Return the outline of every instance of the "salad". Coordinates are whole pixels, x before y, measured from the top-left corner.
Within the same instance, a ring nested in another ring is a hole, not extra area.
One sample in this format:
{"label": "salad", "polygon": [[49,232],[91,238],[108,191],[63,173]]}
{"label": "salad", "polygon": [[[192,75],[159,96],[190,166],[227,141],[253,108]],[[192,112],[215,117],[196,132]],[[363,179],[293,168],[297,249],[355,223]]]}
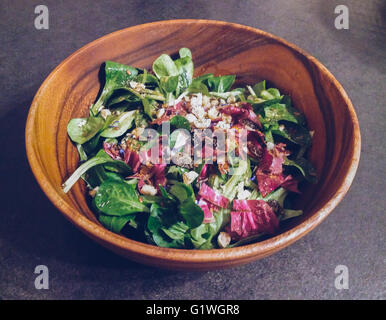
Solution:
{"label": "salad", "polygon": [[317,182],[316,172],[305,156],[312,141],[312,132],[308,131],[305,118],[292,104],[289,96],[282,95],[277,88],[269,87],[264,80],[254,85],[235,86],[236,75],[215,76],[208,73],[195,78],[191,50],[182,47],[176,59],[164,53],[154,61],[151,71],[108,61],[104,63],[105,83],[97,101],[90,106],[89,117],[69,120],[67,130],[79,153],[80,165],[62,185],[66,194],[79,179],[85,180],[89,193],[91,206],[101,224],[108,229],[133,239],[168,248],[203,249],[226,248],[256,241],[276,233],[282,221],[302,214],[302,211],[291,208],[291,198],[299,192],[299,184]]}

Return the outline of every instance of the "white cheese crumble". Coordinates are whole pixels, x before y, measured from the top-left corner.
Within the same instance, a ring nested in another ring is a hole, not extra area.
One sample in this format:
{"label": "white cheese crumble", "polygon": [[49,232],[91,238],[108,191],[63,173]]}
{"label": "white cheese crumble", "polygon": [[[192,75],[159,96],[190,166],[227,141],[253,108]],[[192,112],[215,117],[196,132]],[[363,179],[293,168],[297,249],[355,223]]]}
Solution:
{"label": "white cheese crumble", "polygon": [[219,116],[218,110],[214,107],[211,107],[208,112],[208,117],[212,120],[217,119]]}
{"label": "white cheese crumble", "polygon": [[219,121],[214,128],[217,129],[227,130],[230,129],[230,124],[225,122],[226,121]]}
{"label": "white cheese crumble", "polygon": [[144,195],[151,195],[153,196],[157,194],[157,189],[154,187],[150,185],[145,184],[140,190],[140,193]]}
{"label": "white cheese crumble", "polygon": [[205,119],[201,118],[199,119],[198,119],[193,122],[194,126],[198,129],[205,129],[209,127],[211,123],[211,120],[209,119]]}
{"label": "white cheese crumble", "polygon": [[186,115],[186,119],[190,122],[188,123],[192,123],[196,120],[197,120],[196,116],[190,113]]}

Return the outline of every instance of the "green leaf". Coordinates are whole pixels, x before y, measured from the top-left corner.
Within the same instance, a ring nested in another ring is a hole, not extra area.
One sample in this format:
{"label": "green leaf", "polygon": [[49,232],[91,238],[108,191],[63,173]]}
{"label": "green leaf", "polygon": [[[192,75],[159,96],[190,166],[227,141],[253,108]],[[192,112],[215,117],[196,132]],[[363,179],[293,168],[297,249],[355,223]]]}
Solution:
{"label": "green leaf", "polygon": [[144,98],[143,100],[142,98],[143,107],[144,105],[144,110],[145,114],[149,116],[151,120],[152,119],[153,119],[156,113],[157,108],[158,104],[153,100],[147,99],[149,98]]}
{"label": "green leaf", "polygon": [[209,90],[213,92],[224,93],[228,91],[230,89],[234,82],[236,77],[235,75],[224,75],[226,76],[212,77],[207,79],[207,82]]}
{"label": "green leaf", "polygon": [[284,163],[282,163],[286,166],[292,166],[298,169],[300,172],[308,182],[313,183],[317,183],[317,174],[314,168],[311,163],[307,160],[303,158],[298,158],[295,160],[285,159]]}
{"label": "green leaf", "polygon": [[163,54],[157,58],[154,62],[152,67],[155,74],[158,78],[159,79],[161,79],[161,77],[172,76],[177,76],[178,74],[178,70],[174,62],[169,55],[165,54]]}
{"label": "green leaf", "polygon": [[310,134],[308,130],[302,126],[295,124],[291,122],[285,122],[285,124],[278,125],[274,126],[271,130],[272,134],[275,134],[283,137],[287,139],[296,144],[307,147],[311,145],[312,141],[311,135]]}
{"label": "green leaf", "polygon": [[299,122],[296,116],[288,110],[288,108],[285,104],[281,104],[275,103],[277,104],[274,104],[264,108],[265,118],[265,120],[267,120],[270,122],[276,122],[281,120],[285,120],[291,122],[297,123],[298,124]]}
{"label": "green leaf", "polygon": [[189,227],[184,223],[180,221],[167,228],[161,228],[164,233],[170,238],[179,242],[183,245],[186,232],[189,230]]}
{"label": "green leaf", "polygon": [[148,207],[141,203],[137,193],[135,184],[129,184],[122,182],[107,180],[102,183],[99,187],[97,192],[93,200],[95,205],[99,211],[106,215],[117,216],[124,216],[132,213],[141,212],[149,212]]}
{"label": "green leaf", "polygon": [[121,216],[123,217],[113,216],[104,215],[100,214],[98,219],[102,224],[105,227],[109,230],[110,230],[116,233],[120,233],[121,231],[127,223],[135,218],[135,215]]}
{"label": "green leaf", "polygon": [[136,114],[139,111],[135,110],[125,112],[116,117],[112,120],[110,125],[104,130],[102,131],[101,136],[107,138],[113,138],[118,137],[124,134],[132,127]]}
{"label": "green leaf", "polygon": [[93,138],[103,127],[105,122],[103,118],[90,116],[89,118],[75,118],[70,120],[67,126],[67,130],[68,134],[72,141],[79,144],[83,144]]}
{"label": "green leaf", "polygon": [[202,224],[202,223],[204,219],[204,213],[200,206],[198,206],[192,198],[186,198],[179,206],[179,211],[180,213],[183,217],[186,223],[190,228],[194,228],[197,227]]}
{"label": "green leaf", "polygon": [[192,186],[191,185],[187,185],[181,182],[174,182],[174,183],[170,188],[169,192],[173,195],[178,199],[180,203],[184,202],[186,199],[191,198],[194,202],[195,198],[194,191]]}
{"label": "green leaf", "polygon": [[90,169],[96,166],[103,164],[107,164],[116,166],[128,175],[131,171],[130,167],[124,162],[119,160],[114,160],[109,157],[102,149],[97,155],[91,158],[78,167],[73,173],[65,182],[62,186],[64,192],[67,193],[78,180],[80,178]]}
{"label": "green leaf", "polygon": [[179,80],[178,76],[162,76],[160,79],[160,87],[167,93],[172,93],[176,91],[179,81]]}
{"label": "green leaf", "polygon": [[105,61],[105,84],[103,89],[96,103],[92,106],[90,110],[92,115],[97,115],[100,111],[106,104],[109,98],[111,97],[115,90],[121,89],[125,89],[129,87],[129,82],[135,79],[138,74],[138,70],[130,66],[125,65],[110,61]]}
{"label": "green leaf", "polygon": [[171,126],[172,126],[177,129],[185,129],[189,131],[191,129],[189,121],[184,117],[179,115],[177,115],[172,118],[171,118],[170,122]]}
{"label": "green leaf", "polygon": [[299,216],[303,214],[303,212],[302,210],[298,210],[284,209],[282,214],[280,216],[280,221],[282,221],[295,217]]}
{"label": "green leaf", "polygon": [[253,86],[253,90],[258,98],[259,97],[260,97],[262,92],[266,90],[266,84],[264,79],[263,81],[262,81],[258,83]]}

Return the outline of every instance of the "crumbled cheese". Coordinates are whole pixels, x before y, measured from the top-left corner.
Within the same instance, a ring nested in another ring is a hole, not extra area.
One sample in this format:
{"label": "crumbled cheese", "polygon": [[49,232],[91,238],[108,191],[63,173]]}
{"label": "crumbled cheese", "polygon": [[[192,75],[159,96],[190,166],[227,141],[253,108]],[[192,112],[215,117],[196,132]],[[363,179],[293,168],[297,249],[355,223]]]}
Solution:
{"label": "crumbled cheese", "polygon": [[194,171],[189,171],[191,172],[185,172],[183,175],[183,182],[186,184],[190,184],[200,175]]}
{"label": "crumbled cheese", "polygon": [[237,187],[237,198],[240,200],[244,200],[248,198],[251,194],[251,192],[247,190],[244,189],[244,181],[243,181],[239,183]]}
{"label": "crumbled cheese", "polygon": [[206,107],[210,107],[211,103],[210,105],[210,98],[208,96],[204,95],[202,97],[202,105]]}
{"label": "crumbled cheese", "polygon": [[133,130],[132,130],[131,134],[135,137],[137,138],[141,136],[145,129],[142,127],[138,127],[136,128]]}
{"label": "crumbled cheese", "polygon": [[130,83],[129,83],[131,87],[131,88],[135,89],[136,85],[137,87],[138,82],[134,81],[130,81]]}
{"label": "crumbled cheese", "polygon": [[225,248],[229,245],[231,240],[231,236],[226,232],[220,232],[217,238],[217,242],[220,248]]}
{"label": "crumbled cheese", "polygon": [[197,107],[202,107],[202,95],[201,93],[197,93],[197,94],[192,96],[191,99],[191,104],[192,108]]}
{"label": "crumbled cheese", "polygon": [[144,195],[148,195],[155,196],[157,193],[157,189],[154,187],[150,185],[145,184],[140,190],[140,193]]}
{"label": "crumbled cheese", "polygon": [[161,108],[157,110],[156,115],[157,118],[161,118],[164,114],[165,113],[165,109],[163,108]]}
{"label": "crumbled cheese", "polygon": [[270,142],[267,142],[267,149],[269,150],[273,150],[274,148],[274,143]]}
{"label": "crumbled cheese", "polygon": [[100,112],[102,118],[106,120],[106,119],[110,114],[111,116],[111,111],[108,109],[102,109]]}
{"label": "crumbled cheese", "polygon": [[230,129],[230,124],[223,121],[220,121],[216,124],[215,129],[219,129],[226,130]]}
{"label": "crumbled cheese", "polygon": [[202,119],[206,115],[206,111],[205,110],[202,106],[195,105],[193,106],[192,104],[192,112],[198,119]]}
{"label": "crumbled cheese", "polygon": [[279,128],[280,131],[284,131],[285,128],[284,125],[280,125]]}
{"label": "crumbled cheese", "polygon": [[179,166],[186,167],[190,168],[192,165],[192,159],[190,155],[189,154],[185,154],[181,152],[177,152],[177,153],[172,155],[172,160],[175,164]]}
{"label": "crumbled cheese", "polygon": [[219,105],[219,101],[217,99],[213,99],[212,101],[211,99],[211,105],[214,106],[218,106]]}
{"label": "crumbled cheese", "polygon": [[232,121],[232,116],[230,115],[222,114],[222,120],[226,123],[230,124]]}
{"label": "crumbled cheese", "polygon": [[185,118],[190,122],[188,123],[192,123],[196,120],[197,120],[196,116],[192,114],[187,114]]}
{"label": "crumbled cheese", "polygon": [[225,105],[226,103],[226,101],[225,100],[221,98],[220,100],[220,104]]}
{"label": "crumbled cheese", "polygon": [[198,129],[205,129],[209,127],[211,123],[211,120],[210,119],[206,119],[200,118],[202,119],[198,119],[193,122],[194,126]]}
{"label": "crumbled cheese", "polygon": [[131,87],[132,88],[138,91],[141,91],[145,89],[146,88],[144,84],[143,83],[139,83],[135,81],[130,81],[130,83],[129,83]]}
{"label": "crumbled cheese", "polygon": [[218,119],[219,114],[217,109],[214,107],[213,107],[209,109],[208,113],[208,117],[212,120],[216,119],[217,117]]}

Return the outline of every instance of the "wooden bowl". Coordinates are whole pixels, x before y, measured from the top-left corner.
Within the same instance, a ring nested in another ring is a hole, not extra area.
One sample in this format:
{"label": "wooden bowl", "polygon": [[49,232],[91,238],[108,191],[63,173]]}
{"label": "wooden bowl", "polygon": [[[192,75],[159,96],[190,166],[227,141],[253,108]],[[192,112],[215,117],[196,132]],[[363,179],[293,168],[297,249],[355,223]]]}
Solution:
{"label": "wooden bowl", "polygon": [[[328,70],[313,57],[291,44],[273,35],[250,27],[218,21],[194,20],[175,20],[157,22],[136,26],[115,32],[96,40],[77,51],[61,63],[46,79],[35,96],[30,109],[26,127],[26,149],[31,168],[42,189],[58,209],[77,227],[100,244],[123,256],[138,262],[160,267],[175,269],[204,270],[234,266],[252,261],[272,254],[296,241],[317,226],[341,201],[352,183],[359,161],[361,140],[358,122],[353,106],[343,88]],[[60,186],[77,167],[78,159],[77,151],[67,136],[66,127],[69,119],[88,115],[88,107],[95,99],[100,88],[98,73],[103,62],[109,60],[144,68],[151,68],[152,62],[162,53],[175,54],[181,46],[192,49],[196,75],[209,72],[217,74],[236,74],[239,82],[253,84],[262,79],[268,80],[283,92],[291,96],[296,107],[303,111],[308,121],[309,129],[315,131],[310,158],[318,171],[319,183],[308,187],[298,200],[298,206],[304,209],[304,215],[284,225],[279,234],[261,242],[231,249],[205,250],[186,250],[161,248],[131,240],[103,228],[88,207],[85,186],[81,181],[66,195]]]}

